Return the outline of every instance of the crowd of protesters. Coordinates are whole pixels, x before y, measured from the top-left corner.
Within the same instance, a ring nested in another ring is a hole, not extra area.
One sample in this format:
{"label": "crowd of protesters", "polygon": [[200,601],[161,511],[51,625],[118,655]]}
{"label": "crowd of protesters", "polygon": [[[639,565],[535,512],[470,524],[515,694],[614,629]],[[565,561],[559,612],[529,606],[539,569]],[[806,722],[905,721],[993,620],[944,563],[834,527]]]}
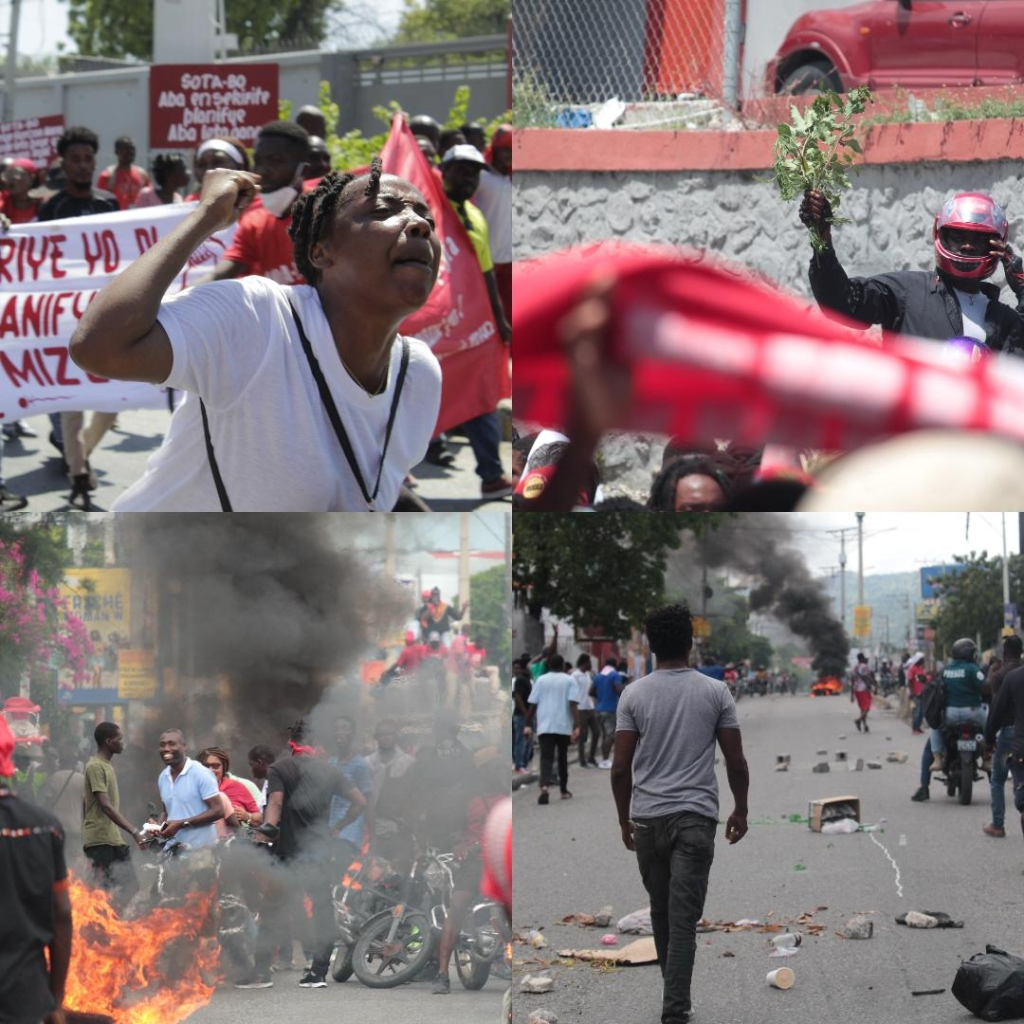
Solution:
{"label": "crowd of protesters", "polygon": [[[443,435],[432,441],[440,399],[440,367],[427,346],[411,338],[399,345],[396,326],[425,302],[437,277],[440,255],[433,212],[415,187],[372,166],[369,170],[333,168],[325,117],[316,107],[302,107],[293,122],[279,121],[262,126],[252,153],[236,137],[206,139],[187,162],[181,153],[157,153],[148,172],[135,164],[136,144],[126,135],[115,140],[116,162],[97,172],[98,135],[87,127],[68,127],[56,142],[57,157],[44,169],[25,159],[6,159],[0,171],[0,227],[204,199],[191,215],[188,253],[162,240],[101,293],[79,331],[73,353],[81,366],[106,377],[167,384],[172,408],[176,390],[195,397],[180,404],[163,445],[118,510],[430,510],[416,495],[412,468],[424,459],[445,468],[455,461]],[[468,234],[481,268],[481,282],[501,339],[511,342],[511,128],[501,125],[489,139],[480,124],[445,130],[430,116],[418,115],[409,122],[422,151]],[[110,412],[52,414],[49,439],[71,484],[69,507],[91,511],[97,482],[90,458],[117,420]],[[190,289],[185,300],[163,303],[165,288],[208,234],[237,221],[233,242],[207,281],[243,280],[242,289]],[[457,427],[473,449],[482,501],[511,495],[512,481],[501,462],[499,416],[493,410]],[[239,355],[228,372],[219,358],[217,323],[226,322],[235,347],[241,314],[259,305],[250,335],[276,350],[286,366],[262,358],[264,349],[254,344],[250,361],[266,369],[264,387],[243,387],[246,360]],[[5,486],[2,470],[3,442],[22,444],[36,433],[25,423],[7,421],[0,442],[0,512],[25,508],[28,500]],[[322,253],[331,241],[330,217],[351,220],[350,211],[360,216],[340,256],[324,261]],[[389,269],[400,283],[373,272],[373,238],[409,251]],[[303,348],[293,341],[288,323],[276,332],[266,327],[281,304],[294,320]],[[391,213],[375,237],[362,229],[381,204]],[[100,343],[91,343],[87,327],[100,327]],[[294,438],[294,447],[282,452],[281,434]],[[321,348],[336,348],[337,358],[326,360]],[[255,404],[232,401],[244,390]],[[233,412],[217,409],[220,393]],[[266,279],[289,290],[261,285]]]}
{"label": "crowd of protesters", "polygon": [[[450,992],[449,964],[465,913],[484,891],[509,908],[511,832],[506,777],[494,747],[473,748],[462,741],[460,722],[445,712],[424,723],[379,717],[360,724],[361,711],[339,704],[319,707],[314,722],[299,722],[240,752],[193,738],[193,731],[169,726],[145,750],[138,735],[126,756],[126,733],[114,722],[97,723],[90,750],[43,757],[17,742],[0,716],[0,901],[9,911],[0,925],[3,948],[18,966],[0,979],[0,1005],[17,1005],[33,1020],[59,1021],[70,951],[69,867],[89,886],[108,890],[114,910],[128,920],[155,905],[172,905],[190,892],[218,888],[221,969],[226,985],[263,990],[283,981],[301,988],[323,988],[338,941],[335,902],[371,860],[399,878],[427,848],[454,852],[455,891],[431,967],[423,977],[440,996]],[[159,882],[148,883],[155,875],[139,864],[162,863]],[[226,905],[242,909],[243,919],[224,920]]]}

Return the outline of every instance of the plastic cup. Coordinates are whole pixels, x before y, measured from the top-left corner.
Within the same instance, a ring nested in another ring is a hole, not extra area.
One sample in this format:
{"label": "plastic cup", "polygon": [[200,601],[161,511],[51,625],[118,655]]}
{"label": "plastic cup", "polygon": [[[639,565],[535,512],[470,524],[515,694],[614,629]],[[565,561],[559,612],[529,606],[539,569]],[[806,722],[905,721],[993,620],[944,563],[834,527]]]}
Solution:
{"label": "plastic cup", "polygon": [[790,968],[782,967],[768,973],[766,979],[768,984],[779,989],[786,990],[792,987],[795,981],[795,974]]}

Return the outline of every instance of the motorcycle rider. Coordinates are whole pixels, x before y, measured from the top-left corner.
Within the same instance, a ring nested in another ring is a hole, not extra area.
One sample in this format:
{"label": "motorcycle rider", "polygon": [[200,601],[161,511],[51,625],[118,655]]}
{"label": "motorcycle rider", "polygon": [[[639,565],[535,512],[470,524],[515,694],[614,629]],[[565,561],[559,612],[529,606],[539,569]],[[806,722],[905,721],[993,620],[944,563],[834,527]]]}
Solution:
{"label": "motorcycle rider", "polygon": [[[799,210],[803,225],[816,228],[827,245],[825,251],[812,257],[809,274],[812,291],[824,314],[836,313],[865,325],[878,323],[886,330],[944,341],[960,337],[972,337],[991,350],[1024,353],[1024,267],[1008,243],[1008,221],[1002,208],[988,195],[977,192],[960,192],[947,199],[932,225],[936,262],[935,271],[897,271],[870,277],[848,277],[831,243],[832,212],[828,201],[814,190],[807,192]],[[1016,309],[999,301],[999,287],[983,282],[993,274],[1001,261],[1007,283],[1018,299]]]}
{"label": "motorcycle rider", "polygon": [[[980,730],[985,730],[987,715],[982,690],[984,675],[976,664],[977,646],[971,638],[961,638],[954,643],[951,652],[953,660],[943,669],[942,678],[944,697],[944,727],[970,722]],[[931,771],[941,770],[945,741],[944,730],[932,728],[930,732],[930,743],[933,756]]]}

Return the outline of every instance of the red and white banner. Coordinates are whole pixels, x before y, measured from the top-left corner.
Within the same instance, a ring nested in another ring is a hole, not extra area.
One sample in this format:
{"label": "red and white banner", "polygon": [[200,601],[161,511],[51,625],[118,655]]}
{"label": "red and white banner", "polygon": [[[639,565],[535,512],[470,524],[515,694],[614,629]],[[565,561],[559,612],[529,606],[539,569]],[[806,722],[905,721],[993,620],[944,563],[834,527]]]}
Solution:
{"label": "red and white banner", "polygon": [[56,140],[64,132],[65,120],[63,114],[5,122],[0,122],[0,158],[31,159],[39,168],[45,168],[56,153]]}
{"label": "red and white banner", "polygon": [[508,351],[498,334],[485,284],[473,246],[459,217],[444,192],[439,174],[429,165],[402,117],[396,117],[381,156],[385,171],[407,179],[420,190],[434,214],[442,247],[440,274],[426,305],[401,324],[401,333],[426,341],[440,362],[443,375],[441,408],[437,428],[440,432],[495,409],[498,399],[509,396]]}
{"label": "red and white banner", "polygon": [[701,254],[606,244],[552,255],[515,265],[513,326],[518,344],[513,408],[519,421],[564,428],[572,404],[570,372],[559,335],[559,323],[595,279],[613,279],[607,358],[630,370],[633,397],[616,427],[669,434],[696,444],[727,436],[742,444],[780,443],[806,448],[850,450],[873,440],[920,428],[979,429],[1024,441],[1024,358],[995,356],[965,363],[940,342],[886,335],[880,343],[807,307],[807,302],[751,279],[748,271],[710,261]]}
{"label": "red and white banner", "polygon": [[279,68],[277,64],[188,65],[151,65],[150,72],[150,147],[154,149],[192,149],[208,138],[231,136],[254,148],[259,127],[278,118],[278,94]]}
{"label": "red and white banner", "polygon": [[[191,202],[46,223],[14,226],[0,238],[0,420],[70,410],[120,411],[125,409],[167,407],[163,389],[150,384],[109,381],[84,372],[69,359],[68,344],[82,314],[94,295],[125,267],[175,227],[195,207]],[[210,273],[230,244],[234,227],[214,235],[200,246],[166,294],[175,294]]]}

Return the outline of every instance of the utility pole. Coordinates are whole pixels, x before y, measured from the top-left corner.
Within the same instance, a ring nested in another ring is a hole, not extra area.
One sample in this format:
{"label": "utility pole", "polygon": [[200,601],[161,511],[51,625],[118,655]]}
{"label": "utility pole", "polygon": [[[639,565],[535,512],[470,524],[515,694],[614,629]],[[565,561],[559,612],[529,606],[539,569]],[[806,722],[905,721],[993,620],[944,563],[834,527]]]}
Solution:
{"label": "utility pole", "polygon": [[14,111],[17,51],[20,18],[21,0],[12,0],[9,25],[8,46],[6,63],[3,111],[3,121],[14,121]]}
{"label": "utility pole", "polygon": [[845,547],[845,538],[847,533],[853,534],[854,528],[846,528],[828,531],[830,534],[839,536],[840,540],[839,566],[840,580],[840,620],[845,631],[846,627],[846,573],[847,557]]}
{"label": "utility pole", "polygon": [[864,601],[863,551],[863,524],[865,512],[856,512],[857,521],[858,545],[858,604],[863,607]]}
{"label": "utility pole", "polygon": [[[459,583],[459,596],[460,604],[464,607],[468,604],[470,595],[470,512],[459,512],[460,540]],[[462,620],[462,631],[464,635],[471,621],[471,613],[467,610]]]}
{"label": "utility pole", "polygon": [[1006,517],[1005,511],[1002,515],[1002,569],[1003,591],[1003,601],[1004,605],[1010,604],[1009,571],[1007,548]]}

